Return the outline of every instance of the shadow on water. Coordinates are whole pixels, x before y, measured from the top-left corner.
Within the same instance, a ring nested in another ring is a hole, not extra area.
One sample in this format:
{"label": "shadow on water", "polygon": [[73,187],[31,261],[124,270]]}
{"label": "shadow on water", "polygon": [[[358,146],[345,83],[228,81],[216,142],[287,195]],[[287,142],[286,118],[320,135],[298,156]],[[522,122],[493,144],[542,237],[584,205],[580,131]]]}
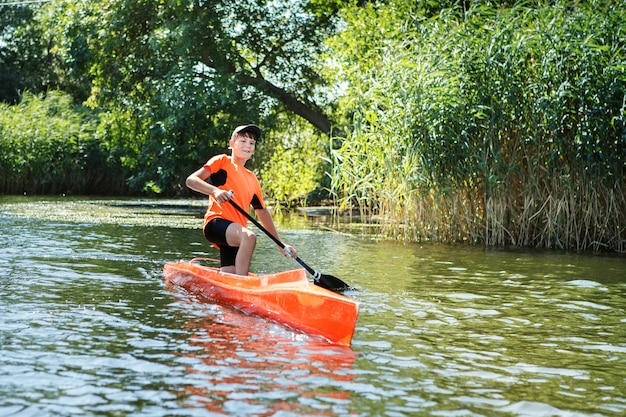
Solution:
{"label": "shadow on water", "polygon": [[[348,295],[360,301],[360,313],[352,349],[339,348],[164,284],[162,270],[164,262],[201,256],[218,257],[199,232],[202,205],[196,201],[170,201],[160,204],[120,200],[0,199],[0,410],[2,416],[116,416],[227,415],[250,416],[332,415],[381,416],[437,415],[478,416],[622,416],[626,411],[626,263],[625,258],[522,250],[484,250],[467,246],[401,245],[300,227],[281,231],[282,240],[297,247],[301,258],[321,272],[332,274],[360,289]],[[252,269],[265,273],[297,267],[293,261],[282,257],[270,239],[260,238]]]}

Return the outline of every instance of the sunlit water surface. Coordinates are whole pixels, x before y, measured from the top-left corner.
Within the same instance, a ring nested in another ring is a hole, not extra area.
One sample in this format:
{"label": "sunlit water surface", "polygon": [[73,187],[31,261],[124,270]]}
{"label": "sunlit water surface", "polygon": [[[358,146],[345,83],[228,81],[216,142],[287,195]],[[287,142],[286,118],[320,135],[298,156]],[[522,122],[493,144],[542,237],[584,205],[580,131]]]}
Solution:
{"label": "sunlit water surface", "polygon": [[[623,416],[626,412],[626,259],[622,257],[567,254],[559,252],[487,250],[463,246],[379,244],[362,237],[329,232],[301,221],[282,229],[282,239],[296,246],[302,259],[321,272],[332,274],[359,288],[348,295],[360,301],[360,312],[352,348],[341,348],[165,285],[161,268],[165,262],[217,254],[199,233],[203,201],[138,202],[133,200],[5,199],[0,199],[0,416],[445,416]],[[298,266],[282,257],[270,240],[260,236],[252,268],[257,272],[274,272]]]}

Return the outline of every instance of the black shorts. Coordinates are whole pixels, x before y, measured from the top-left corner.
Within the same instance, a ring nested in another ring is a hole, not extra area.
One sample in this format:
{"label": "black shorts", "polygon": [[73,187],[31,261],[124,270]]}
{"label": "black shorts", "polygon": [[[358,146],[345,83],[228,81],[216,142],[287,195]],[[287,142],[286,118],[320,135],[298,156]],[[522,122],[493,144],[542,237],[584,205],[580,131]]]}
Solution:
{"label": "black shorts", "polygon": [[226,231],[229,225],[234,222],[220,218],[215,218],[208,222],[204,228],[203,233],[206,239],[220,248],[220,262],[222,267],[235,265],[235,259],[239,248],[230,246],[227,244],[226,235]]}

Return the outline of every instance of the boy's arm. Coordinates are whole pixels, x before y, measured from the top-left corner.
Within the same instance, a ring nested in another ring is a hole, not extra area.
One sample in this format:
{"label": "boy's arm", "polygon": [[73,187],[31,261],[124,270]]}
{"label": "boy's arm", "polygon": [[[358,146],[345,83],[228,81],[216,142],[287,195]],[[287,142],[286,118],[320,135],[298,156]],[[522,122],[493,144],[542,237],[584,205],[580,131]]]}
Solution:
{"label": "boy's arm", "polygon": [[257,209],[256,214],[259,220],[264,227],[275,237],[280,240],[279,236],[272,218],[266,207],[262,209]]}
{"label": "boy's arm", "polygon": [[[256,214],[259,219],[261,223],[267,230],[269,232],[278,239],[281,240],[279,236],[274,223],[271,215],[267,208],[257,209]],[[295,258],[297,255],[296,249],[287,244],[284,245],[289,249],[286,251],[281,248],[281,250],[284,254]]]}
{"label": "boy's arm", "polygon": [[185,184],[191,189],[206,195],[212,195],[219,203],[226,201],[231,197],[228,191],[222,190],[207,182],[206,179],[210,177],[211,172],[208,168],[202,167],[187,177]]}

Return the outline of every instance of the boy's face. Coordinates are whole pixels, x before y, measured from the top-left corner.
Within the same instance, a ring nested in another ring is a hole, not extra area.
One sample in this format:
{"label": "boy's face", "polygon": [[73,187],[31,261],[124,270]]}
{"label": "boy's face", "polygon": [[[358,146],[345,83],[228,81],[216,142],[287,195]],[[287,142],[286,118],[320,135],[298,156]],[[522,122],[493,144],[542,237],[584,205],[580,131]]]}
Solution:
{"label": "boy's face", "polygon": [[246,132],[241,135],[235,135],[235,137],[230,140],[230,146],[232,150],[232,154],[234,158],[241,160],[245,162],[253,156],[255,150],[256,144],[256,140],[252,134]]}

